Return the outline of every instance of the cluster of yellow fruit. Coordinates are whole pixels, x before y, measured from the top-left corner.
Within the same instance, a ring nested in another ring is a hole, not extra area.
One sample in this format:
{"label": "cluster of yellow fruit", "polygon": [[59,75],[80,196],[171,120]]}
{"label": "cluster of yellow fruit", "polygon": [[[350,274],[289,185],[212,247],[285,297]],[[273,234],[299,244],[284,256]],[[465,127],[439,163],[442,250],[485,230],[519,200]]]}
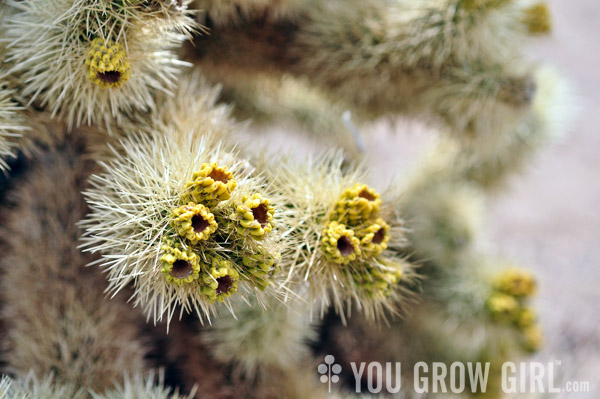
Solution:
{"label": "cluster of yellow fruit", "polygon": [[[241,201],[233,204],[224,204],[238,185],[233,175],[227,168],[213,163],[204,163],[186,185],[181,199],[182,205],[172,210],[170,224],[178,239],[166,237],[162,249],[162,272],[168,282],[181,286],[192,283],[197,284],[199,291],[209,302],[222,301],[236,292],[240,278],[251,281],[260,289],[265,289],[269,284],[267,278],[273,271],[277,255],[270,254],[259,245],[254,249],[240,245],[236,238],[249,238],[261,241],[273,228],[274,207],[258,194],[243,197]],[[232,206],[236,209],[233,213],[227,210]],[[185,246],[177,240],[184,240]]]}
{"label": "cluster of yellow fruit", "polygon": [[322,234],[321,243],[322,251],[326,259],[337,264],[359,266],[350,268],[355,284],[371,296],[379,294],[388,295],[391,286],[397,284],[401,276],[401,271],[397,267],[384,265],[379,259],[377,266],[373,266],[369,260],[377,259],[386,248],[390,239],[390,226],[381,218],[377,217],[381,204],[380,194],[365,184],[356,184],[351,188],[344,190],[329,216]]}
{"label": "cluster of yellow fruit", "polygon": [[536,292],[536,284],[534,276],[530,273],[516,268],[511,268],[498,275],[493,284],[494,290],[488,299],[487,306],[493,318],[499,322],[506,324],[512,324],[522,332],[526,349],[533,351],[538,350],[543,341],[543,336],[540,325],[536,323],[535,312],[530,308],[526,306],[526,301]]}

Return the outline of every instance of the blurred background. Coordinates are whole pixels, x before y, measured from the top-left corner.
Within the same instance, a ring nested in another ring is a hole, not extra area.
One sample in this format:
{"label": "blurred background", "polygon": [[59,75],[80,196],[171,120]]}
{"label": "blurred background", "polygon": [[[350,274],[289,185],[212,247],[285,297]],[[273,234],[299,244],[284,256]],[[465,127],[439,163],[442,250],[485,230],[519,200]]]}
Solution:
{"label": "blurred background", "polygon": [[[565,398],[600,398],[600,385],[597,376],[600,371],[600,81],[599,67],[600,61],[600,2],[596,0],[549,0],[554,20],[554,32],[552,36],[534,41],[528,51],[533,60],[541,60],[557,69],[569,82],[573,92],[576,112],[564,136],[538,153],[523,173],[513,177],[508,188],[499,192],[488,204],[487,237],[491,249],[534,271],[539,278],[540,288],[534,305],[539,311],[546,338],[544,349],[530,360],[548,362],[560,361],[557,372],[563,381],[590,381],[590,391],[560,395]],[[437,135],[422,124],[400,119],[393,122],[378,122],[362,131],[368,164],[378,173],[373,178],[380,188],[410,172]],[[265,132],[261,130],[257,137],[274,149],[289,151],[303,157],[308,151],[317,149],[319,141],[298,133],[297,138],[276,130]]]}
{"label": "blurred background", "polygon": [[550,0],[554,18],[554,36],[539,42],[532,48],[534,56],[556,66],[570,81],[576,96],[578,112],[562,140],[543,150],[524,173],[513,180],[510,188],[492,201],[490,217],[490,239],[502,252],[522,261],[536,272],[541,282],[537,305],[546,335],[547,343],[545,349],[536,357],[544,361],[561,360],[560,370],[568,375],[566,379],[589,380],[593,389],[588,393],[573,394],[564,397],[583,398],[599,398],[600,392],[597,375],[600,370],[600,225],[600,213],[596,210],[600,204],[600,112],[600,74],[598,74],[600,26],[597,22],[600,17],[600,3],[595,0]]}

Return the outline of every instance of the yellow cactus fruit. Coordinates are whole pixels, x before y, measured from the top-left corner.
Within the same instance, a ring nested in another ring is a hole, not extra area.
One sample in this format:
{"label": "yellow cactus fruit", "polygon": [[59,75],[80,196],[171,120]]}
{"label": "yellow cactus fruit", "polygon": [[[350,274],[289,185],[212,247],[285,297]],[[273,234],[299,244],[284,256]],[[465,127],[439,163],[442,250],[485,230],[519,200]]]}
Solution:
{"label": "yellow cactus fruit", "polygon": [[531,352],[534,352],[540,349],[544,341],[544,337],[543,332],[540,326],[536,324],[529,327],[525,329],[523,333],[524,335],[524,343],[525,349]]}
{"label": "yellow cactus fruit", "polygon": [[189,250],[181,250],[169,244],[165,244],[162,246],[163,254],[159,259],[163,265],[161,271],[165,276],[168,283],[174,283],[181,286],[185,283],[190,283],[199,277],[200,268],[198,256]]}
{"label": "yellow cactus fruit", "polygon": [[532,326],[536,320],[536,315],[534,310],[530,308],[522,308],[519,313],[517,317],[516,322],[517,326],[524,329]]}
{"label": "yellow cactus fruit", "polygon": [[269,200],[264,198],[259,194],[255,194],[251,196],[245,195],[242,199],[242,203],[237,206],[236,213],[239,222],[238,233],[243,234],[249,233],[255,239],[261,239],[273,229],[274,225],[273,219],[275,208],[270,204]]}
{"label": "yellow cactus fruit", "polygon": [[385,250],[390,239],[390,227],[383,219],[379,218],[374,221],[374,222],[363,228],[357,231],[357,236],[360,240],[362,252],[366,255],[375,257],[381,254]]}
{"label": "yellow cactus fruit", "polygon": [[110,88],[117,88],[122,86],[122,84],[128,80],[130,76],[130,64],[126,60],[126,53],[123,47],[120,45],[109,41],[107,42],[100,38],[96,38],[92,42],[87,54],[85,64],[88,69],[88,78],[95,84],[99,86],[103,89]]}
{"label": "yellow cactus fruit", "polygon": [[520,306],[517,300],[513,296],[502,293],[496,292],[491,294],[487,302],[487,306],[493,317],[497,320],[503,322],[508,322],[514,320],[519,311]]}
{"label": "yellow cactus fruit", "polygon": [[321,240],[323,253],[325,254],[326,258],[333,262],[341,264],[346,264],[356,259],[361,254],[360,243],[353,230],[349,229],[343,224],[333,221],[327,224],[323,232]]}
{"label": "yellow cactus fruit", "polygon": [[398,268],[393,270],[387,271],[369,267],[362,273],[357,273],[353,274],[354,281],[358,289],[366,293],[369,297],[374,299],[379,298],[384,298],[388,296],[392,293],[394,286],[396,286],[402,278],[402,271]]}
{"label": "yellow cactus fruit", "polygon": [[203,284],[200,288],[200,292],[208,298],[209,302],[223,302],[223,300],[237,292],[239,278],[240,278],[239,274],[234,268],[232,263],[226,259],[214,257],[211,263],[210,269],[202,275],[201,279]]}
{"label": "yellow cactus fruit", "polygon": [[533,35],[544,35],[550,33],[552,29],[552,19],[550,10],[547,4],[543,3],[539,3],[531,6],[524,11],[524,16],[523,21],[526,25],[529,33]]}
{"label": "yellow cactus fruit", "polygon": [[517,297],[527,297],[533,295],[536,290],[536,282],[534,276],[529,272],[516,268],[512,268],[505,271],[498,276],[497,277],[494,283],[494,287],[497,291]]}
{"label": "yellow cactus fruit", "polygon": [[214,216],[207,207],[201,204],[190,203],[187,205],[181,206],[173,210],[172,217],[170,223],[172,227],[176,230],[179,235],[185,238],[193,244],[197,244],[202,241],[207,240],[210,235],[215,232],[218,226]]}
{"label": "yellow cactus fruit", "polygon": [[377,213],[381,205],[380,195],[368,186],[363,184],[355,184],[354,187],[345,190],[336,204],[330,219],[350,225],[356,224],[364,220],[367,220]]}
{"label": "yellow cactus fruit", "polygon": [[209,164],[204,162],[200,170],[193,173],[191,181],[186,184],[184,198],[186,201],[190,200],[197,203],[201,203],[209,207],[213,206],[222,201],[229,199],[233,190],[237,187],[237,183],[232,174],[226,167],[218,165],[214,162]]}
{"label": "yellow cactus fruit", "polygon": [[258,253],[242,256],[242,262],[244,269],[251,277],[251,279],[260,290],[264,290],[269,284],[267,277],[276,273],[278,269],[276,262],[280,258],[280,254],[272,254],[268,253],[262,248],[260,248]]}

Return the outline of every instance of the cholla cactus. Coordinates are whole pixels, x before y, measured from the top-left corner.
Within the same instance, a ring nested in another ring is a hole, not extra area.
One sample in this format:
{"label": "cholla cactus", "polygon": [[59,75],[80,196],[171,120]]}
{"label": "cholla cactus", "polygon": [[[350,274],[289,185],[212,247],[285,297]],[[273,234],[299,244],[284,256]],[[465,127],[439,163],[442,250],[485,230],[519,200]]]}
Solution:
{"label": "cholla cactus", "polygon": [[[500,271],[496,269],[507,267],[505,261],[487,261],[477,256],[470,262],[465,261],[453,270],[446,270],[435,285],[436,289],[432,294],[436,302],[451,304],[443,306],[450,317],[462,320],[470,319],[468,329],[486,331],[482,341],[471,348],[481,351],[484,347],[490,356],[493,353],[506,355],[507,351],[517,352],[525,350],[532,351],[538,350],[543,341],[540,327],[536,321],[535,311],[531,308],[528,302],[535,289],[535,281],[531,273],[517,269],[512,266]],[[449,278],[449,273],[454,273],[457,277]],[[463,331],[467,328],[467,323],[461,327]],[[472,268],[477,267],[481,270],[477,272]],[[476,275],[468,278],[467,273]],[[453,339],[460,340],[460,334]]]}
{"label": "cholla cactus", "polygon": [[473,146],[466,148],[446,139],[441,141],[425,159],[417,173],[404,188],[406,195],[402,198],[401,207],[413,224],[410,235],[413,250],[435,268],[451,268],[464,262],[471,263],[470,259],[476,251],[481,234],[485,191],[496,189],[528,161],[531,154],[541,145],[557,136],[569,112],[569,93],[564,83],[551,70],[543,69],[536,74],[538,91],[533,101],[532,109],[518,121],[505,127],[506,131],[498,137],[475,141]]}
{"label": "cholla cactus", "polygon": [[[376,357],[384,360],[402,358],[404,365],[423,361],[474,362],[491,362],[487,394],[500,393],[500,386],[495,385],[500,379],[500,368],[493,367],[507,360],[521,357],[525,352],[538,349],[541,342],[540,328],[532,311],[521,299],[494,290],[499,277],[505,274],[499,268],[505,267],[506,262],[491,259],[478,253],[450,268],[439,268],[427,273],[428,279],[423,282],[424,300],[402,320],[392,322],[392,329],[374,333],[364,321],[359,320],[351,328],[359,331],[355,334],[366,340],[365,344]],[[343,337],[343,332],[331,338],[332,342]],[[342,341],[339,346],[346,344]]]}
{"label": "cholla cactus", "polygon": [[532,352],[536,352],[543,346],[544,342],[544,335],[541,327],[537,323],[529,326],[521,326],[523,333],[523,344],[524,348]]}
{"label": "cholla cactus", "polygon": [[80,193],[92,166],[90,162],[74,156],[84,138],[70,135],[61,145],[65,152],[44,152],[38,158],[46,160],[31,168],[29,177],[20,182],[18,189],[13,193],[14,203],[10,210],[3,209],[4,218],[0,231],[5,248],[0,264],[2,272],[2,308],[4,359],[13,374],[26,375],[31,371],[40,378],[53,372],[54,382],[84,389],[92,388],[101,392],[121,379],[123,374],[144,371],[147,349],[143,343],[139,327],[144,320],[118,298],[108,302],[104,297],[104,278],[84,266],[95,258],[83,254],[73,245],[79,238],[78,220],[85,216],[86,208]]}
{"label": "cholla cactus", "polygon": [[47,109],[53,115],[63,116],[72,126],[84,123],[100,122],[110,125],[113,119],[122,120],[121,112],[144,111],[155,108],[153,93],[173,87],[173,82],[179,63],[168,50],[181,43],[194,24],[184,12],[170,18],[168,26],[161,26],[150,30],[147,21],[152,16],[160,18],[156,12],[150,11],[139,2],[117,2],[73,0],[61,0],[55,2],[19,1],[7,1],[7,5],[14,8],[14,13],[6,18],[7,24],[5,36],[8,41],[6,58],[12,74],[17,75],[24,84],[20,91],[30,104],[38,104]]}
{"label": "cholla cactus", "polygon": [[137,4],[137,9],[142,12],[135,14],[142,22],[150,27],[160,29],[174,29],[189,36],[196,30],[202,30],[192,19],[193,15],[196,12],[188,9],[192,0],[147,0]]}
{"label": "cholla cactus", "polygon": [[523,345],[526,350],[535,351],[539,349],[543,342],[543,334],[540,327],[536,322],[535,312],[527,306],[527,299],[535,293],[536,287],[536,283],[535,279],[531,273],[515,268],[509,268],[496,276],[493,282],[493,287],[494,291],[490,296],[487,302],[488,308],[493,318],[499,322],[512,325],[522,332],[522,339]]}
{"label": "cholla cactus", "polygon": [[[290,73],[312,83],[345,107],[352,109],[359,119],[398,113],[421,117],[425,116],[434,122],[442,122],[444,129],[467,142],[477,137],[491,137],[527,112],[536,89],[532,69],[522,58],[522,47],[529,34],[525,14],[526,5],[519,1],[474,1],[452,0],[412,1],[309,1],[303,14],[283,16],[282,20],[270,21],[260,14],[238,23],[224,24],[215,29],[215,35],[197,38],[196,47],[200,49],[193,58],[210,76],[222,77],[228,86],[236,87],[235,80],[246,81],[263,74],[266,65],[271,72]],[[273,40],[261,41],[256,33],[260,28]]]}
{"label": "cholla cactus", "polygon": [[[512,123],[504,125],[499,135],[482,140],[476,140],[471,147],[464,147],[444,139],[429,157],[424,168],[427,174],[422,180],[433,179],[431,183],[442,180],[468,182],[488,191],[501,186],[511,175],[523,169],[532,155],[542,146],[559,138],[574,112],[573,96],[567,83],[551,68],[542,68],[536,72],[537,93],[532,100],[531,110]],[[438,176],[433,177],[431,170]]]}
{"label": "cholla cactus", "polygon": [[[361,57],[371,65],[382,65],[383,57],[389,57],[388,64],[399,69],[407,70],[423,68],[418,64],[423,63],[437,71],[458,66],[457,60],[470,64],[477,60],[500,62],[518,54],[525,29],[519,18],[520,4],[512,1],[491,1],[435,0],[416,3],[409,1],[388,2],[376,0],[366,2],[350,1],[342,3],[335,2],[323,3],[316,2],[310,12],[308,26],[299,33],[299,48],[312,47],[315,54],[303,56],[313,69],[319,63],[330,66],[340,65],[343,73],[356,73],[361,67],[356,61]],[[369,47],[368,41],[353,42],[359,36],[378,41],[380,51],[373,51],[376,47]],[[343,39],[338,38],[338,50],[334,50],[334,34],[343,32],[352,34]],[[320,75],[333,77],[334,69],[328,68]],[[358,30],[351,33],[350,27],[357,25]],[[333,59],[325,61],[326,52]],[[355,56],[344,60],[343,55]],[[319,36],[321,40],[314,41]],[[362,49],[364,54],[358,52]]]}
{"label": "cholla cactus", "polygon": [[227,363],[231,363],[237,368],[237,372],[252,378],[258,376],[266,377],[264,373],[273,368],[286,370],[292,369],[308,356],[308,343],[316,338],[316,330],[309,320],[309,310],[305,303],[298,302],[286,303],[271,301],[264,310],[257,302],[245,303],[238,301],[234,305],[235,315],[223,315],[210,327],[201,332],[202,340],[209,345],[214,356],[218,359]]}
{"label": "cholla cactus", "polygon": [[152,372],[147,375],[137,374],[127,376],[123,384],[119,384],[112,389],[104,393],[100,393],[92,392],[91,398],[95,399],[136,399],[141,398],[164,399],[192,399],[195,394],[195,390],[188,395],[180,395],[178,391],[171,388],[165,385],[164,371],[161,370],[157,375]]}
{"label": "cholla cactus", "polygon": [[227,138],[235,137],[236,133],[239,129],[239,125],[231,116],[231,106],[223,104],[216,105],[220,91],[219,87],[208,83],[205,77],[196,70],[180,75],[179,84],[174,88],[172,93],[158,93],[156,101],[162,105],[158,108],[144,114],[136,114],[130,119],[125,120],[123,124],[123,130],[133,132],[143,131],[148,134],[153,134],[157,131],[163,131],[171,129],[177,131],[196,131],[201,128],[205,134],[211,134],[230,148],[235,146],[228,144]]}
{"label": "cholla cactus", "polygon": [[274,78],[270,76],[258,76],[250,80],[243,80],[232,77],[217,70],[210,73],[205,73],[210,79],[222,85],[221,101],[234,104],[234,116],[241,120],[248,120],[257,129],[267,128],[275,124],[286,126],[288,130],[315,136],[318,140],[342,149],[351,156],[358,157],[360,152],[364,151],[364,147],[350,136],[363,127],[342,104],[335,104],[331,102],[327,95],[313,86],[304,79],[299,79],[285,74],[282,78]]}
{"label": "cholla cactus", "polygon": [[[532,294],[534,285],[530,275],[509,270],[498,277],[493,275],[498,266],[505,267],[505,262],[498,264],[485,258],[481,253],[481,224],[484,200],[482,187],[475,181],[459,177],[460,163],[456,159],[443,157],[435,154],[428,158],[419,173],[408,184],[400,206],[405,210],[413,228],[409,235],[412,257],[425,260],[424,269],[429,278],[424,282],[426,295],[434,304],[435,311],[428,307],[421,311],[430,315],[431,319],[425,323],[416,320],[407,322],[402,331],[418,328],[425,328],[422,339],[425,346],[430,341],[451,342],[456,348],[447,348],[445,344],[437,347],[436,354],[447,353],[449,359],[463,358],[476,359],[495,357],[539,347],[539,327],[533,321],[533,311],[523,302],[523,297]],[[455,147],[450,147],[455,149],[457,158],[461,159],[460,150]],[[526,333],[529,329],[532,339],[528,341]],[[447,327],[442,330],[440,323],[446,323]]]}
{"label": "cholla cactus", "polygon": [[[182,311],[194,311],[202,318],[210,316],[214,304],[237,292],[243,295],[264,290],[271,284],[274,270],[270,267],[261,269],[261,273],[245,265],[245,257],[266,254],[275,258],[277,253],[276,232],[264,233],[259,244],[255,236],[239,232],[236,210],[250,195],[277,200],[261,178],[253,177],[247,164],[233,153],[223,150],[211,134],[196,138],[196,130],[182,131],[167,130],[150,136],[132,134],[113,150],[113,159],[103,165],[103,172],[91,178],[92,188],[86,194],[91,210],[90,214],[83,224],[87,231],[84,237],[84,248],[89,251],[101,251],[105,257],[100,264],[108,270],[109,289],[116,293],[133,280],[135,303],[144,306],[148,314],[157,322],[165,314],[170,322],[177,305],[181,306]],[[223,126],[212,126],[216,122],[210,112],[198,115],[197,123],[208,131],[227,128],[227,121],[223,120]],[[269,204],[269,217],[274,218],[274,208]]]}
{"label": "cholla cactus", "polygon": [[[305,165],[286,165],[271,177],[285,199],[291,218],[287,223],[289,227],[290,246],[282,254],[281,268],[291,281],[308,283],[311,302],[320,302],[322,313],[330,303],[343,315],[346,303],[348,312],[352,302],[370,317],[381,317],[384,309],[392,310],[396,307],[401,291],[400,279],[408,281],[411,273],[408,263],[396,255],[404,240],[402,221],[394,209],[395,197],[380,197],[379,193],[363,183],[366,175],[361,169],[343,172],[341,154],[330,154],[310,161]],[[369,242],[368,229],[379,222],[381,226],[374,234],[383,229],[379,250],[374,248],[377,243]],[[383,249],[389,246],[393,251]]]}
{"label": "cholla cactus", "polygon": [[[1,361],[15,381],[0,380],[0,396],[12,399],[93,399],[181,398],[168,384],[199,385],[203,396],[282,397],[286,399],[328,396],[315,377],[313,355],[324,350],[354,362],[363,355],[422,361],[501,361],[539,348],[544,339],[532,299],[537,287],[533,275],[486,255],[481,234],[485,195],[531,158],[532,152],[554,136],[563,116],[565,90],[553,74],[525,60],[523,43],[552,29],[548,5],[531,0],[8,0],[0,3],[0,157],[14,156],[17,142],[25,164],[2,185],[0,343],[4,349]],[[370,185],[364,168],[349,162],[364,150],[359,131],[375,118],[400,114],[425,120],[446,134],[409,183],[381,192]],[[245,126],[230,118],[231,108],[216,101],[232,102],[240,117],[313,131],[347,150],[297,162],[279,159],[248,138]],[[422,297],[402,321],[394,319],[407,294]],[[167,366],[167,377],[144,376],[150,367]],[[412,263],[417,263],[424,282],[415,285]],[[190,73],[180,73],[190,60],[198,67]],[[317,335],[314,312],[325,320]],[[164,322],[166,332],[143,321]],[[196,33],[193,45],[177,48]],[[390,322],[387,326],[374,326],[380,318]],[[206,30],[190,18],[196,14]]]}
{"label": "cholla cactus", "polygon": [[437,181],[437,172],[428,171],[425,178],[421,175],[406,187],[406,194],[401,200],[400,208],[406,212],[411,224],[411,230],[408,235],[417,257],[447,267],[451,267],[472,254],[478,243],[482,234],[484,197],[481,192],[476,188],[462,182],[455,184]]}
{"label": "cholla cactus", "polygon": [[0,379],[0,397],[8,397],[8,393],[12,383],[10,379],[6,376],[2,376]]}

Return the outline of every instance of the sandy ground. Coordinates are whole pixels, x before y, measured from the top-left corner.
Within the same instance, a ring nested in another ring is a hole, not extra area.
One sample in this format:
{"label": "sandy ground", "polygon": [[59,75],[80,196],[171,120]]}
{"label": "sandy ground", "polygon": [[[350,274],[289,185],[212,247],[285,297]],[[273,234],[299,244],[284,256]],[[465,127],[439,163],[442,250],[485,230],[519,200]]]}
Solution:
{"label": "sandy ground", "polygon": [[[600,80],[598,65],[600,58],[600,2],[596,0],[549,0],[555,21],[553,37],[536,41],[531,50],[533,58],[557,68],[570,82],[576,96],[577,113],[565,136],[536,156],[525,173],[513,179],[509,188],[490,200],[487,238],[495,251],[536,272],[540,281],[540,291],[536,303],[546,335],[545,349],[532,360],[555,363],[557,372],[564,381],[590,381],[590,391],[586,393],[563,393],[553,397],[583,399],[600,397],[600,387],[597,376],[600,371],[600,218],[597,208],[600,204]],[[367,157],[381,182],[390,181],[394,176],[411,169],[434,135],[421,125],[400,121],[392,126],[387,122],[376,123],[367,137]],[[298,155],[319,145],[315,139],[288,139],[282,144],[277,130],[266,136]]]}

